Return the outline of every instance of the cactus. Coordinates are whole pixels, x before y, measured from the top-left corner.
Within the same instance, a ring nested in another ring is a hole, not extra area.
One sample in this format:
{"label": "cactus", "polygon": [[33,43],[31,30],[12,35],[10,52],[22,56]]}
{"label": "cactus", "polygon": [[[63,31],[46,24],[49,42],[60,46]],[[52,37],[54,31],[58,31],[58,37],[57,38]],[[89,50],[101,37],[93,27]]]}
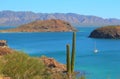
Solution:
{"label": "cactus", "polygon": [[66,55],[67,67],[67,71],[70,76],[71,72],[71,64],[70,51],[70,45],[68,43],[66,46],[67,51],[66,49],[67,55]]}
{"label": "cactus", "polygon": [[72,45],[72,50],[71,63],[71,73],[75,72],[74,71],[75,59],[76,47],[76,32],[73,32]]}
{"label": "cactus", "polygon": [[74,73],[74,69],[75,59],[75,54],[76,50],[75,52],[76,48],[75,50],[76,46],[76,33],[74,31],[73,33],[72,46],[72,56],[70,56],[70,45],[68,43],[66,46],[67,51],[66,49],[67,55],[66,53],[67,57],[66,55],[67,68],[67,72],[69,79],[72,79],[72,74]]}

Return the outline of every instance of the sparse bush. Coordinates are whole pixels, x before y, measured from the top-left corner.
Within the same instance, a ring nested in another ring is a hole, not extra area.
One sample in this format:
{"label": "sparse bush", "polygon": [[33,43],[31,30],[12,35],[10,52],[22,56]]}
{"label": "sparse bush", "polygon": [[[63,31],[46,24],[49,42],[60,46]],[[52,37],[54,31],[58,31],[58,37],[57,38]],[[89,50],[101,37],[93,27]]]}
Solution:
{"label": "sparse bush", "polygon": [[4,61],[3,68],[2,67],[1,72],[5,75],[3,76],[8,76],[12,78],[13,79],[32,79],[40,77],[39,78],[39,79],[43,79],[42,78],[43,75],[42,75],[44,71],[45,67],[43,63],[39,60],[36,58],[29,57],[29,56],[23,53],[18,52],[14,52],[16,53],[10,54],[3,56],[2,61]]}
{"label": "sparse bush", "polygon": [[[5,55],[1,57],[0,58],[0,75],[2,75],[2,77],[10,77],[12,79],[69,79],[66,73],[60,72],[53,73],[51,68],[46,67],[42,61],[38,58],[28,56],[28,55],[21,52],[13,52],[15,53]],[[75,79],[74,77],[73,79]],[[81,79],[83,79],[82,77]]]}

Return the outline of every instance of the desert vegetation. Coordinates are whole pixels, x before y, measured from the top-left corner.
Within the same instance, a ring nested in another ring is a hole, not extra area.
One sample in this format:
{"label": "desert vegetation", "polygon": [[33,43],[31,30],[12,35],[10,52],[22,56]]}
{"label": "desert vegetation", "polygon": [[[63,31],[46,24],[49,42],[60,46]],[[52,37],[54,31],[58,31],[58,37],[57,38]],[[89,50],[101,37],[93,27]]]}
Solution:
{"label": "desert vegetation", "polygon": [[66,75],[61,72],[54,73],[52,69],[46,66],[40,58],[31,57],[28,55],[22,52],[19,52],[18,51],[14,52],[15,53],[5,55],[0,58],[0,71],[1,77],[7,78],[9,77],[11,79],[67,79]]}
{"label": "desert vegetation", "polygon": [[[10,53],[0,56],[0,74],[1,78],[6,79],[4,78],[15,79],[76,79],[78,78],[76,76],[76,72],[74,71],[75,61],[76,38],[76,33],[74,32],[73,31],[72,47],[72,51],[70,54],[70,46],[68,43],[66,46],[66,66],[57,62],[53,59],[52,58],[48,58],[44,56],[38,58],[36,57],[31,57],[23,52],[17,51],[10,51],[13,53]],[[85,78],[84,76],[81,76],[81,77],[77,79],[86,79]]]}
{"label": "desert vegetation", "polygon": [[1,70],[0,68],[0,73],[5,77],[11,77],[13,79],[28,79],[41,78],[39,79],[43,78],[43,74],[42,76],[43,73],[44,75],[45,67],[42,61],[39,60],[39,61],[35,58],[30,57],[26,54],[19,52],[14,52],[13,54],[9,54],[5,55],[2,57],[1,56],[0,64]]}

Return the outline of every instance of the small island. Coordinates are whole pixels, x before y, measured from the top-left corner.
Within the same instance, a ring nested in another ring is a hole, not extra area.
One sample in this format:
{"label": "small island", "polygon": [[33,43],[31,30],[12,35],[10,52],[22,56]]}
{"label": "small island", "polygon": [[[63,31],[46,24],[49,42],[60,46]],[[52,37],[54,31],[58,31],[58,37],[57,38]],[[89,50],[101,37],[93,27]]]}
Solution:
{"label": "small island", "polygon": [[120,26],[104,26],[106,27],[101,27],[94,30],[93,30],[89,36],[89,37],[94,38],[100,38],[113,39],[120,39]]}
{"label": "small island", "polygon": [[1,30],[0,32],[64,32],[77,31],[70,23],[60,20],[50,19],[52,20],[39,20],[26,24],[20,26],[15,28],[5,30]]}

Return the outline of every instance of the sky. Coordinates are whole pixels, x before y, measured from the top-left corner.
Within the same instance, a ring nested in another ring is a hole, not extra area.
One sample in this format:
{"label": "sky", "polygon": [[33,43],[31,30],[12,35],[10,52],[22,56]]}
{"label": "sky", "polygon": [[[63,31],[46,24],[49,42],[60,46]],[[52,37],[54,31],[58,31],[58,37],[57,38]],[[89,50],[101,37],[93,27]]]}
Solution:
{"label": "sky", "polygon": [[92,15],[101,17],[106,18],[116,18],[120,19],[120,0],[0,0],[0,11],[6,10],[19,11],[32,11],[36,13],[75,13],[83,15]]}

